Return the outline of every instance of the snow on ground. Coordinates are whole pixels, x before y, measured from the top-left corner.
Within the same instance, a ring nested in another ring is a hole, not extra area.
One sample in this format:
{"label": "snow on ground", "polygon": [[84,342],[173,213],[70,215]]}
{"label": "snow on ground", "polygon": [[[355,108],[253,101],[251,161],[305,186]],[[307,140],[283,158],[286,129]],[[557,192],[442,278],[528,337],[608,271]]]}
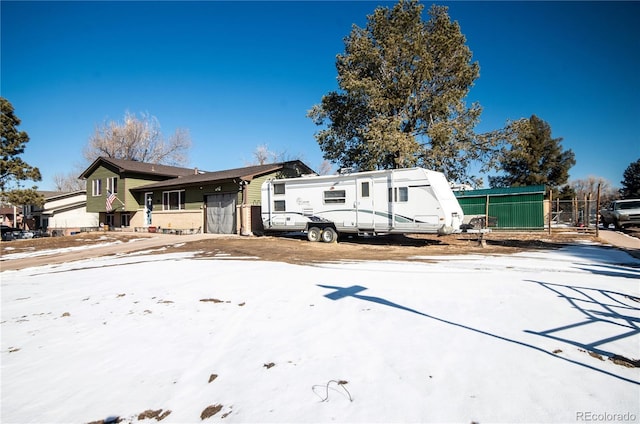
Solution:
{"label": "snow on ground", "polygon": [[[36,250],[32,250],[0,255],[0,261],[4,261],[18,259],[51,255],[57,255],[66,253],[76,251],[108,246],[122,243],[120,240],[111,242],[99,243],[88,245],[81,245],[62,248],[50,249]],[[6,248],[12,250],[14,248]]]}
{"label": "snow on ground", "polygon": [[[83,423],[120,415],[127,422],[138,422],[138,414],[149,409],[171,411],[162,423],[233,422],[481,422],[563,422],[602,421],[639,422],[640,372],[607,359],[614,355],[640,360],[640,261],[614,249],[584,243],[554,251],[537,251],[511,255],[430,257],[428,262],[354,262],[307,266],[225,257],[197,259],[188,254],[125,255],[1,273],[1,422],[6,423],[47,422]],[[220,411],[208,419],[203,413],[211,405]]]}

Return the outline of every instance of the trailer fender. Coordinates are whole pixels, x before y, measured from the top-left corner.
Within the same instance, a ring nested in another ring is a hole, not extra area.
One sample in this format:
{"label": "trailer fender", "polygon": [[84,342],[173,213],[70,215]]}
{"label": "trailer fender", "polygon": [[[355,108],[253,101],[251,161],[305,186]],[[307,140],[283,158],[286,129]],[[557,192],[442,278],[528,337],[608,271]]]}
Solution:
{"label": "trailer fender", "polygon": [[438,235],[449,235],[453,233],[454,231],[453,227],[445,225],[444,225],[438,229]]}

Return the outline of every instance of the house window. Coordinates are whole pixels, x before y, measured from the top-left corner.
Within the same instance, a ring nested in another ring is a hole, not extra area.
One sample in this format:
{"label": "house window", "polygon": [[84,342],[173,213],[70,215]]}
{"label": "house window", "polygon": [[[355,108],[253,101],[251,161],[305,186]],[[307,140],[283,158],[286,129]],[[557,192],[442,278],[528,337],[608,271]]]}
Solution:
{"label": "house window", "polygon": [[393,188],[389,188],[389,202],[408,202],[408,188],[406,187],[397,187]]}
{"label": "house window", "polygon": [[92,181],[92,195],[95,196],[100,196],[102,193],[102,186],[100,178]]}
{"label": "house window", "polygon": [[332,190],[328,191],[324,191],[323,195],[324,197],[324,203],[340,203],[344,204],[346,200],[346,194],[345,190]]}
{"label": "house window", "polygon": [[118,190],[117,184],[118,182],[118,178],[116,177],[110,177],[106,179],[106,190],[112,193],[117,194]]}
{"label": "house window", "polygon": [[285,201],[283,200],[278,200],[274,201],[274,211],[281,212],[285,211],[286,210]]}
{"label": "house window", "polygon": [[362,182],[361,185],[361,197],[365,198],[369,197],[369,182]]}
{"label": "house window", "polygon": [[281,183],[277,184],[273,184],[274,194],[285,194],[285,184]]}
{"label": "house window", "polygon": [[175,191],[169,191],[163,192],[163,210],[185,210],[184,196],[185,190],[177,190]]}

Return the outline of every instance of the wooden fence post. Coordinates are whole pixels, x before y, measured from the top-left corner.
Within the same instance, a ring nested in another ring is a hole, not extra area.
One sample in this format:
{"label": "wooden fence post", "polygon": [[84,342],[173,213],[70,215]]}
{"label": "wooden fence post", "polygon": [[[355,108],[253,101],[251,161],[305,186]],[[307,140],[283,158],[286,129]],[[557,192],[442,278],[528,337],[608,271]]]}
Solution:
{"label": "wooden fence post", "polygon": [[485,224],[484,228],[488,228],[489,226],[489,221],[488,223],[489,217],[489,205],[490,197],[487,193],[485,207]]}
{"label": "wooden fence post", "polygon": [[599,212],[600,208],[600,203],[601,185],[599,182],[597,187],[596,206],[596,237],[599,237],[599,232],[600,216]]}
{"label": "wooden fence post", "polygon": [[552,220],[553,200],[553,194],[552,196],[553,191],[554,190],[550,189],[549,194],[549,205],[548,224],[548,235],[552,233],[551,223],[552,225]]}

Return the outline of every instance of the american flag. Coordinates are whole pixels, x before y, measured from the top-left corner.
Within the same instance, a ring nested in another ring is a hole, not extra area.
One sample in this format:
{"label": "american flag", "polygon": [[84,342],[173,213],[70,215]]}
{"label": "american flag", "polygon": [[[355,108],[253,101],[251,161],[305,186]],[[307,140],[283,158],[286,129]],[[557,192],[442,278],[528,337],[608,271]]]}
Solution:
{"label": "american flag", "polygon": [[106,204],[106,208],[107,212],[111,212],[113,209],[112,205],[113,201],[117,198],[114,193],[110,192],[112,191],[107,191]]}

